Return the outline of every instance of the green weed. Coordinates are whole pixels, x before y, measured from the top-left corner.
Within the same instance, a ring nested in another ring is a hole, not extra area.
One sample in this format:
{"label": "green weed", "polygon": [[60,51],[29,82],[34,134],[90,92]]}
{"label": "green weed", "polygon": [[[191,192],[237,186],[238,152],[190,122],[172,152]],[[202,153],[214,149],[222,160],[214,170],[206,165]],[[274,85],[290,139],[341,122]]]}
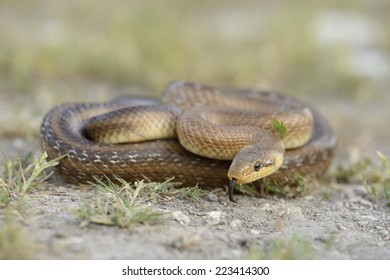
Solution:
{"label": "green weed", "polygon": [[354,180],[358,176],[359,176],[369,168],[372,163],[372,159],[368,158],[364,158],[364,159],[358,161],[348,166],[343,166],[341,165],[337,166],[336,173],[335,171],[334,178],[335,176],[337,182],[341,182],[346,183]]}
{"label": "green weed", "polygon": [[145,185],[142,181],[138,182],[133,186],[124,180],[119,178],[118,178],[116,183],[110,180],[104,180],[96,179],[96,186],[97,188],[103,196],[101,197],[96,197],[91,203],[83,199],[83,203],[76,213],[80,217],[84,220],[82,224],[84,226],[90,223],[94,223],[104,225],[115,225],[123,228],[138,223],[142,223],[154,221],[161,217],[163,213],[155,211],[148,207],[144,206],[139,195]]}
{"label": "green weed", "polygon": [[4,207],[12,201],[17,200],[31,190],[31,188],[42,183],[51,176],[52,172],[47,173],[48,169],[58,165],[59,158],[53,160],[47,161],[47,152],[43,152],[32,160],[29,154],[24,160],[18,159],[14,159],[10,160],[3,156],[4,165],[2,167],[2,173],[0,176],[0,207]]}
{"label": "green weed", "polygon": [[329,250],[334,246],[336,239],[337,236],[334,234],[330,234],[326,240],[325,241],[325,249],[328,250]]}
{"label": "green weed", "polygon": [[307,185],[308,178],[297,173],[294,173],[288,182],[281,183],[271,179],[267,178],[267,177],[262,179],[261,187],[253,186],[255,185],[237,184],[233,187],[236,191],[245,195],[254,196],[263,196],[266,194],[271,194],[283,196],[288,197],[293,197],[298,195],[302,193],[308,189],[308,183]]}
{"label": "green weed", "polygon": [[243,184],[236,184],[234,187],[234,189],[240,193],[241,193],[245,195],[252,196],[260,196],[261,194],[256,186]]}
{"label": "green weed", "polygon": [[284,122],[276,120],[277,119],[272,119],[271,122],[271,127],[274,131],[278,133],[281,139],[285,138],[284,137],[287,133],[287,129],[284,123]]}
{"label": "green weed", "polygon": [[366,188],[368,194],[371,201],[376,202],[382,199],[386,201],[386,205],[390,207],[390,166],[388,158],[382,153],[378,151],[377,154],[380,159],[381,163],[373,166],[373,175],[371,179],[364,176],[362,180]]}
{"label": "green weed", "polygon": [[262,186],[265,192],[268,193],[278,194],[286,196],[294,196],[298,195],[302,193],[308,189],[308,183],[307,185],[308,178],[300,174],[296,173],[294,173],[290,179],[289,180],[289,181],[282,184],[280,183],[264,177]]}
{"label": "green weed", "polygon": [[175,178],[171,178],[161,183],[148,183],[147,186],[144,190],[143,195],[146,196],[153,201],[164,199],[179,198],[188,198],[193,200],[197,200],[200,198],[202,191],[198,186],[190,187],[182,187],[180,183],[175,183],[171,181]]}
{"label": "green weed", "polygon": [[171,179],[161,183],[146,183],[143,181],[138,181],[132,184],[120,178],[116,178],[115,181],[104,178],[103,179],[95,178],[95,185],[100,194],[90,202],[83,198],[81,207],[77,210],[76,214],[85,221],[81,224],[86,225],[89,223],[118,226],[123,228],[136,224],[157,221],[164,213],[154,210],[146,205],[163,200],[169,200],[175,198],[182,198],[199,199],[202,190],[196,186],[191,188],[177,188],[178,184],[171,182]]}
{"label": "green weed", "polygon": [[390,206],[390,166],[388,158],[382,153],[378,150],[377,155],[379,158],[379,163],[371,158],[365,158],[356,162],[347,167],[339,166],[333,176],[335,177],[336,181],[341,182],[346,182],[346,183],[355,181],[362,183],[365,187],[370,200],[374,202],[378,202],[380,200],[385,200],[386,204]]}

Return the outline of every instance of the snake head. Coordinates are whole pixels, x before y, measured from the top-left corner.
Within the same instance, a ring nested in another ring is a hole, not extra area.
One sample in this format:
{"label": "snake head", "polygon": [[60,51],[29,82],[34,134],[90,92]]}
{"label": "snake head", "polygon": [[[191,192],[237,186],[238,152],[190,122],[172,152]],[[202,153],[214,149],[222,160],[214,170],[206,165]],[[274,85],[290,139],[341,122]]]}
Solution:
{"label": "snake head", "polygon": [[250,183],[267,176],[279,169],[283,162],[284,156],[284,146],[282,141],[281,141],[271,147],[265,147],[258,144],[242,148],[233,160],[227,174],[231,182],[234,178],[236,183],[243,184]]}

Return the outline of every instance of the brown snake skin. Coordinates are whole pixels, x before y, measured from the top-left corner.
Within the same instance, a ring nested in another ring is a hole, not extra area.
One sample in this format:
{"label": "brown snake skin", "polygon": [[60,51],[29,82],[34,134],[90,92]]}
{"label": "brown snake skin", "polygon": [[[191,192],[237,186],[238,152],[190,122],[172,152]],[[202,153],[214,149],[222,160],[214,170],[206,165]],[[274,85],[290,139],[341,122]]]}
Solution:
{"label": "brown snake skin", "polygon": [[[111,111],[130,106],[156,104],[161,101],[150,98],[144,98],[128,97],[105,103],[73,103],[60,105],[52,109],[44,118],[41,129],[44,145],[50,159],[66,155],[60,162],[58,167],[60,172],[68,182],[76,184],[93,182],[94,178],[104,175],[113,180],[118,177],[131,181],[146,179],[160,182],[175,177],[174,181],[182,182],[185,186],[216,187],[223,187],[229,185],[229,180],[226,175],[231,161],[210,159],[192,154],[183,148],[176,139],[158,140],[125,144],[102,144],[89,140],[85,135],[85,124],[93,117]],[[282,184],[288,183],[295,173],[317,177],[326,171],[331,162],[336,142],[336,138],[328,122],[315,110],[311,109],[314,119],[314,127],[312,136],[309,142],[302,147],[286,151],[282,166],[268,178]],[[203,92],[212,91],[222,94],[226,91],[237,95],[241,98],[248,96],[255,98],[275,99],[279,102],[298,102],[294,99],[281,94],[262,91],[211,87],[188,82],[177,82],[170,85],[166,91],[170,92],[179,90],[190,91],[203,96]],[[201,104],[186,104],[180,107],[189,107],[197,105],[208,105],[203,101],[195,101]],[[180,106],[181,99],[176,97],[175,103]],[[258,180],[252,184],[260,186],[262,180]],[[147,121],[141,114],[139,122]],[[217,95],[214,99],[221,100],[221,96]],[[162,101],[172,103],[164,97]]]}

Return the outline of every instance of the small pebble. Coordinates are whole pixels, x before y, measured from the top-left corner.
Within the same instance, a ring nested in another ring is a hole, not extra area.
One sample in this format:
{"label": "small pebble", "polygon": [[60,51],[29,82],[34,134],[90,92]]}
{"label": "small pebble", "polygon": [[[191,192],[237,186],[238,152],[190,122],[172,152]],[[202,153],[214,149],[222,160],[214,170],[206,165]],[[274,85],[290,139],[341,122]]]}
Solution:
{"label": "small pebble", "polygon": [[370,223],[367,221],[359,221],[358,224],[359,226],[364,227],[368,225]]}
{"label": "small pebble", "polygon": [[350,198],[350,202],[355,203],[359,203],[360,202],[362,198],[360,197],[355,197],[357,196]]}
{"label": "small pebble", "polygon": [[216,194],[210,192],[207,196],[207,200],[214,202],[218,200],[218,198]]}
{"label": "small pebble", "polygon": [[365,206],[370,207],[372,206],[372,203],[370,201],[363,199],[362,198],[359,202],[360,204]]}
{"label": "small pebble", "polygon": [[318,236],[314,238],[314,240],[324,243],[326,243],[327,239],[327,237],[323,236]]}
{"label": "small pebble", "polygon": [[237,219],[233,220],[229,223],[229,225],[232,229],[237,230],[240,228],[241,228],[242,224],[241,220]]}
{"label": "small pebble", "polygon": [[313,201],[314,199],[314,197],[310,195],[307,195],[303,197],[304,200],[309,201]]}
{"label": "small pebble", "polygon": [[57,238],[64,238],[67,236],[62,232],[57,232],[53,235]]}
{"label": "small pebble", "polygon": [[353,190],[355,194],[355,195],[362,196],[366,195],[367,194],[367,190],[365,186],[361,185],[357,186],[353,189]]}
{"label": "small pebble", "polygon": [[221,220],[222,212],[220,211],[211,211],[206,214],[205,219],[208,224],[215,225],[219,224]]}
{"label": "small pebble", "polygon": [[336,226],[339,231],[344,230],[348,229],[342,224],[340,223],[337,223]]}
{"label": "small pebble", "polygon": [[340,208],[339,209],[344,207],[344,203],[342,201],[338,201],[334,204],[338,207],[336,208]]}
{"label": "small pebble", "polygon": [[179,211],[176,211],[172,213],[172,217],[181,224],[184,225],[190,223],[191,220],[190,219],[188,216]]}
{"label": "small pebble", "polygon": [[386,241],[390,241],[390,234],[388,233],[383,233],[385,234],[381,234],[382,240]]}
{"label": "small pebble", "polygon": [[373,216],[367,215],[368,216],[363,216],[361,217],[365,219],[363,220],[370,221],[378,221],[379,219],[378,218]]}
{"label": "small pebble", "polygon": [[269,213],[272,213],[274,210],[270,203],[266,203],[262,206],[261,210],[265,211]]}

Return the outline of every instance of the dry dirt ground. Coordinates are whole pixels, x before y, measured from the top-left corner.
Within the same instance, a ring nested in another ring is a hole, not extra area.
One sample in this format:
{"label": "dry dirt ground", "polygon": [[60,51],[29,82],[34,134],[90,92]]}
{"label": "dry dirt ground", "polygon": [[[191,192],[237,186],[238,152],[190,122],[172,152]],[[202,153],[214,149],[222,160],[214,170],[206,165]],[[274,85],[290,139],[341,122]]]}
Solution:
{"label": "dry dirt ground", "polygon": [[[143,224],[136,224],[126,228],[93,224],[82,226],[82,220],[73,212],[81,206],[82,198],[91,199],[98,194],[96,190],[66,185],[54,177],[51,181],[36,188],[23,199],[24,211],[21,227],[23,239],[27,239],[31,243],[29,258],[48,259],[233,259],[256,258],[351,259],[390,259],[390,209],[383,200],[372,201],[363,183],[336,183],[334,180],[310,184],[311,189],[304,195],[294,198],[281,197],[270,195],[263,198],[245,196],[241,195],[237,196],[238,203],[230,203],[223,192],[204,191],[199,200],[182,198],[169,200],[152,204],[152,208],[168,213],[156,222]],[[388,145],[389,133],[379,121],[389,119],[388,107],[389,100],[353,102],[348,101],[322,100],[315,99],[312,103],[328,117],[334,126],[339,139],[338,151],[332,170],[339,164],[348,164],[364,155],[375,156],[375,151],[380,150],[389,156]],[[36,136],[29,139],[16,137],[1,140],[1,146],[6,155],[22,155],[29,151],[40,151],[40,141]],[[0,224],[4,225],[4,217],[6,210],[2,208]]]}

